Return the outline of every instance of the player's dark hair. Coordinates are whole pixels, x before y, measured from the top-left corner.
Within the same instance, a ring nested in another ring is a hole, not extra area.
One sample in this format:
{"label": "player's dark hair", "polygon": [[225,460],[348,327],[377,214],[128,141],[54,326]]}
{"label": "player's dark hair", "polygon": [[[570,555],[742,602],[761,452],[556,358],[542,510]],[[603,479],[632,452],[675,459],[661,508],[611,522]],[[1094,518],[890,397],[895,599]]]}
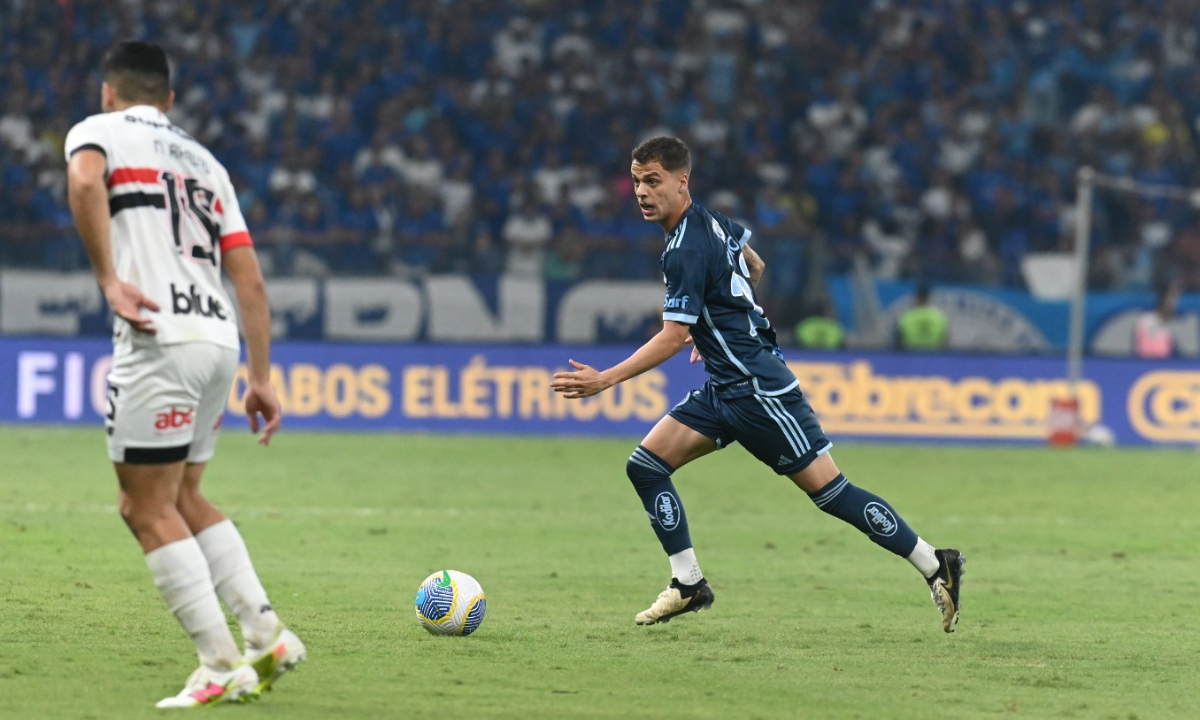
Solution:
{"label": "player's dark hair", "polygon": [[121,99],[127,101],[151,101],[155,103],[165,102],[170,95],[170,70],[167,56],[162,47],[156,44],[138,41],[121,41],[112,46],[105,54],[102,65],[105,81],[109,83]]}
{"label": "player's dark hair", "polygon": [[689,147],[680,138],[665,136],[660,136],[648,139],[639,144],[632,152],[633,161],[643,165],[653,162],[658,162],[667,172],[691,171],[691,157]]}

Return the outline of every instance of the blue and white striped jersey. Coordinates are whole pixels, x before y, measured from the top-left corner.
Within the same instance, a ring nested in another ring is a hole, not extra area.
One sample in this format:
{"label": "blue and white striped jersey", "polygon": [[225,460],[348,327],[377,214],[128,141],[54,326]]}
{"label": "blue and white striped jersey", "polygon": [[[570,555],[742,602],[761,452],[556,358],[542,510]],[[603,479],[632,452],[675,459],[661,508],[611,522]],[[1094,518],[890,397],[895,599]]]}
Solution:
{"label": "blue and white striped jersey", "polygon": [[667,237],[661,263],[667,288],[663,319],[689,325],[691,335],[705,362],[705,368],[719,394],[729,397],[753,394],[772,396],[785,393],[797,387],[798,381],[786,365],[776,342],[776,335],[762,308],[756,304],[742,248],[751,236],[750,231],[722,215],[693,203]]}

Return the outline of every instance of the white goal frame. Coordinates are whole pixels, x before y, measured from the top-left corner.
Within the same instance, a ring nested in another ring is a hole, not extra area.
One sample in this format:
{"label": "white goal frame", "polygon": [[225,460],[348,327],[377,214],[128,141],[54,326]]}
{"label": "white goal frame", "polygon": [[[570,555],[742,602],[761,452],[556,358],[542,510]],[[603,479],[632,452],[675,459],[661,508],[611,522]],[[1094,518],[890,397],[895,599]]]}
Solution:
{"label": "white goal frame", "polygon": [[1067,377],[1072,398],[1079,399],[1078,384],[1082,377],[1082,369],[1085,346],[1085,336],[1087,288],[1094,190],[1098,187],[1136,194],[1146,197],[1179,200],[1200,204],[1200,189],[1185,187],[1143,183],[1130,178],[1102,174],[1085,165],[1078,170],[1074,249],[1075,260],[1073,264],[1076,275],[1072,283],[1072,290],[1067,359]]}

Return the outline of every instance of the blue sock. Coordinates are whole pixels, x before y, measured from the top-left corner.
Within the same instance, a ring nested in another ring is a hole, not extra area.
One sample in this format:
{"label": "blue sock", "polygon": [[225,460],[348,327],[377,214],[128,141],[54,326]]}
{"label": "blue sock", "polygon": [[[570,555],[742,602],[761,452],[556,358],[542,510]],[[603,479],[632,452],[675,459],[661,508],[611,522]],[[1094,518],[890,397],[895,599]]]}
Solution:
{"label": "blue sock", "polygon": [[685,513],[670,476],[674,470],[670,465],[642,446],[638,446],[627,462],[627,474],[642,501],[652,526],[668,556],[684,551],[692,546]]}
{"label": "blue sock", "polygon": [[840,473],[836,478],[819,491],[808,495],[818,508],[852,525],[867,535],[871,541],[899,556],[907,558],[916,547],[918,536],[907,524],[883,499],[852,484]]}

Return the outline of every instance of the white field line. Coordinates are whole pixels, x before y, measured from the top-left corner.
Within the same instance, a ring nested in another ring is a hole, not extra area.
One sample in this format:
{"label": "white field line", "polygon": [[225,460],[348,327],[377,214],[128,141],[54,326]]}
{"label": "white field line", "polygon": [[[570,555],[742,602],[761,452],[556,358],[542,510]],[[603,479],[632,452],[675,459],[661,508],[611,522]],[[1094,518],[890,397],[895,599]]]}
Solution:
{"label": "white field line", "polygon": [[[234,519],[301,517],[423,517],[493,516],[506,515],[525,517],[541,512],[535,509],[517,508],[463,508],[358,507],[300,506],[282,507],[222,505],[224,511]],[[1093,523],[1095,519],[1063,516],[945,516],[935,519],[914,515],[905,515],[907,519],[918,525],[940,522],[952,525],[1048,527],[1068,527],[1082,522]],[[57,515],[90,514],[117,515],[117,505],[111,504],[0,503],[0,516],[7,515],[11,521],[24,513]],[[591,517],[621,517],[633,511],[615,507],[607,512],[592,511]],[[1186,519],[1174,524],[1178,528],[1200,527],[1200,520]],[[737,515],[757,515],[758,511],[749,508],[721,514],[726,517]],[[800,508],[798,514],[807,516],[807,508]],[[709,520],[720,520],[710,514]]]}
{"label": "white field line", "polygon": [[[517,508],[450,508],[372,507],[335,507],[323,506],[313,507],[299,506],[281,507],[232,505],[221,508],[233,518],[246,517],[316,516],[334,517],[415,516],[441,516],[515,514],[525,515],[536,510]],[[93,514],[117,514],[117,505],[110,504],[0,503],[0,513]],[[1003,525],[1069,526],[1077,523],[1077,518],[1064,516],[1056,517],[1034,516],[945,516],[940,521],[954,525],[966,524]],[[613,508],[612,515],[622,514],[619,508]],[[732,514],[755,513],[752,509]],[[914,521],[920,520],[920,516],[912,515]]]}
{"label": "white field line", "polygon": [[[322,506],[314,507],[224,506],[223,510],[234,517],[241,516],[259,517],[270,516],[310,516],[365,517],[392,515],[406,515],[419,516],[427,514],[432,515],[457,516],[464,512],[457,508],[443,508],[437,509],[396,507],[386,508],[373,507],[343,508]],[[118,514],[118,507],[113,504],[88,504],[0,503],[0,513],[93,514]]]}

